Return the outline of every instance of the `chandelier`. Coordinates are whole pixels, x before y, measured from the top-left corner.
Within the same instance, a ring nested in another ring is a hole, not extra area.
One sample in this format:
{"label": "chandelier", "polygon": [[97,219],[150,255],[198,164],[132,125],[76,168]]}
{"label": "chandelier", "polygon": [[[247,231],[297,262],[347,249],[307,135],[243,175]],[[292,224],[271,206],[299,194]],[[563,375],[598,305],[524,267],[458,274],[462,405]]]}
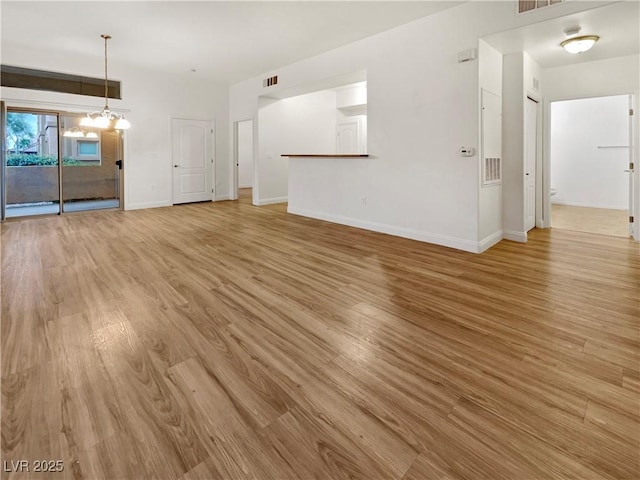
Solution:
{"label": "chandelier", "polygon": [[115,119],[115,124],[112,128],[119,130],[125,130],[130,128],[130,122],[124,118],[122,114],[113,111],[109,109],[108,100],[108,81],[107,58],[107,43],[111,36],[103,33],[100,37],[104,39],[105,69],[105,77],[104,81],[105,97],[105,108],[101,111],[95,111],[87,114],[80,123],[80,126],[100,128],[109,128]]}
{"label": "chandelier", "polygon": [[74,127],[64,132],[63,137],[74,138],[86,138],[95,139],[99,138],[96,132],[90,131],[76,127]]}

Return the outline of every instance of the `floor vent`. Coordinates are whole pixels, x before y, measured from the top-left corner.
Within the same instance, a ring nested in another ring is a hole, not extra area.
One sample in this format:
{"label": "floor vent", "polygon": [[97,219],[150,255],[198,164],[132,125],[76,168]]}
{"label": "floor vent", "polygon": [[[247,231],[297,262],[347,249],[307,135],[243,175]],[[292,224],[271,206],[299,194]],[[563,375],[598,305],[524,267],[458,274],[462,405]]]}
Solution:
{"label": "floor vent", "polygon": [[275,85],[278,83],[278,76],[274,76],[263,80],[263,88],[264,88]]}
{"label": "floor vent", "polygon": [[498,157],[485,157],[484,160],[484,166],[483,185],[492,185],[501,183],[501,159]]}

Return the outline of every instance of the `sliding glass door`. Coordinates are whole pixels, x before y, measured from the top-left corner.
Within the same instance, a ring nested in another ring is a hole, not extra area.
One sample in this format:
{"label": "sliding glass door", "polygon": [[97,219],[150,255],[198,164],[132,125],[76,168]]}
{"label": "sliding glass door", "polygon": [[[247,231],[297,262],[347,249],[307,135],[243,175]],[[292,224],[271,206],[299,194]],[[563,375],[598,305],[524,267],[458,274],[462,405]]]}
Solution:
{"label": "sliding glass door", "polygon": [[81,116],[65,115],[61,117],[62,133],[62,150],[63,161],[62,176],[63,212],[72,212],[90,210],[120,208],[120,196],[121,136],[120,131],[85,127],[80,126]]}
{"label": "sliding glass door", "polygon": [[9,109],[4,116],[3,176],[3,219],[46,214],[54,214],[101,209],[121,208],[122,137],[121,131],[80,126],[81,115],[53,112]]}
{"label": "sliding glass door", "polygon": [[5,132],[4,178],[5,192],[5,218],[60,213],[60,169],[58,153],[58,129],[59,121],[58,114],[20,111],[8,111],[6,115]]}

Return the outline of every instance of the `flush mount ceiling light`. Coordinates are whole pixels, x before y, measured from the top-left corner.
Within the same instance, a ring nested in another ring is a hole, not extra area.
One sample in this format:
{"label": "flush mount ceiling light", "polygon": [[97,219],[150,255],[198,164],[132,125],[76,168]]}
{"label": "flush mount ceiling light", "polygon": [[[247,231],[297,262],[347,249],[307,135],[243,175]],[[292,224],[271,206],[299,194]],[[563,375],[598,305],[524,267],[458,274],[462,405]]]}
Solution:
{"label": "flush mount ceiling light", "polygon": [[115,125],[112,127],[118,130],[125,130],[130,128],[130,122],[124,118],[122,114],[110,110],[108,103],[108,85],[107,52],[107,43],[111,36],[106,34],[100,35],[104,40],[105,64],[105,78],[104,82],[105,90],[105,106],[103,110],[90,113],[89,112],[85,118],[83,118],[80,124],[82,126],[100,128],[108,128],[112,126],[112,123],[115,119]]}
{"label": "flush mount ceiling light", "polygon": [[564,41],[560,44],[568,53],[577,54],[585,52],[591,49],[595,43],[599,40],[599,36],[595,35],[572,36],[577,35],[580,31],[580,28],[573,28],[575,29],[566,30],[565,34],[571,37]]}

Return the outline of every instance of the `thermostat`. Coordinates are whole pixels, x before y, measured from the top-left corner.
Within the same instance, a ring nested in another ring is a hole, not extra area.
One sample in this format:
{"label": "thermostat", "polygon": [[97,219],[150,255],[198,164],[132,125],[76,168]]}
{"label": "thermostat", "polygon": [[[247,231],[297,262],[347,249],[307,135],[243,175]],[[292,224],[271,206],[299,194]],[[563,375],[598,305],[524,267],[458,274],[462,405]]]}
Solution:
{"label": "thermostat", "polygon": [[464,157],[470,157],[474,155],[474,149],[470,147],[461,147],[459,151],[460,155]]}

